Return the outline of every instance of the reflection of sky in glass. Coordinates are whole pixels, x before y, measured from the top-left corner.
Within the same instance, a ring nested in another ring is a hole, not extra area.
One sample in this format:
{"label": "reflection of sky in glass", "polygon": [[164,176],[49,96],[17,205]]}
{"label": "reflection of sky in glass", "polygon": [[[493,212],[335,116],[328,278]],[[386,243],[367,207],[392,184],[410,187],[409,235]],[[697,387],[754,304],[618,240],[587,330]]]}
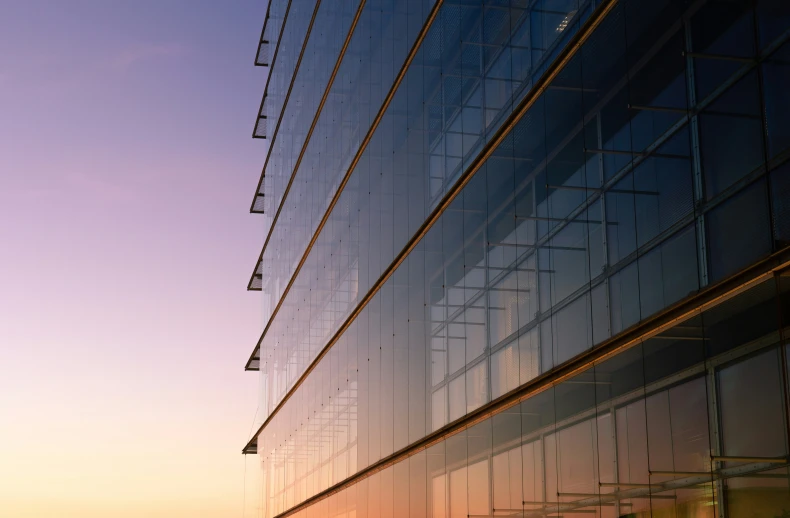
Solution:
{"label": "reflection of sky in glass", "polygon": [[[287,238],[263,254],[284,252],[286,270],[263,280],[273,282],[276,301],[296,267],[295,281],[259,346],[266,416],[292,387],[296,387],[249,447],[260,452],[268,481],[266,515],[274,516],[417,441],[525,383],[535,379],[756,260],[771,251],[767,180],[753,171],[752,160],[722,162],[718,144],[742,133],[753,143],[763,139],[758,123],[760,111],[737,112],[731,93],[759,102],[758,60],[736,60],[738,69],[696,81],[704,68],[685,49],[711,50],[712,41],[723,38],[731,48],[748,48],[754,41],[751,7],[738,7],[724,18],[715,2],[691,17],[685,34],[678,23],[685,5],[621,0],[525,109],[507,137],[500,140],[456,198],[445,200],[428,230],[419,227],[477,153],[520,98],[590,11],[578,2],[556,0],[498,13],[496,6],[444,4],[390,104],[356,163],[345,150],[336,155],[351,162],[349,180],[301,266],[305,245],[324,209],[309,207],[274,228]],[[702,365],[701,355],[745,350],[757,336],[773,347],[768,307],[776,301],[769,295],[746,300],[747,314],[728,304],[641,346],[642,359],[623,373],[611,366],[601,380],[584,374],[556,388],[553,415],[521,439],[531,450],[541,492],[529,504],[572,511],[602,503],[565,499],[607,493],[607,517],[676,506],[675,502],[652,502],[651,471],[706,470],[720,445],[709,438],[706,413],[724,412],[715,429],[738,416],[737,402],[712,409],[721,362]],[[474,425],[462,457],[429,474],[437,479],[408,488],[410,502],[432,488],[447,502],[425,503],[442,516],[488,516],[497,509],[517,514],[528,499],[489,508],[490,468],[474,450],[487,441],[482,425]],[[698,481],[671,481],[673,493],[653,500],[677,500],[677,513],[707,516],[713,505],[712,488],[696,488]],[[426,474],[418,454],[391,467],[396,501],[381,507],[402,516],[407,481]],[[369,500],[361,483],[300,516],[342,515]],[[511,51],[527,49],[531,65],[506,58],[507,67],[487,66]],[[332,196],[332,181],[325,185],[303,182],[320,202]],[[726,233],[749,233],[755,247],[736,247]],[[716,318],[717,313],[749,323],[728,331]],[[517,437],[491,455],[519,456]],[[721,116],[722,126],[690,123],[689,110],[704,119]],[[303,208],[298,198],[286,198],[284,211]],[[514,470],[506,484],[520,485],[521,470]],[[508,89],[499,89],[502,71],[510,73]],[[379,278],[405,244],[404,256]],[[344,171],[327,164],[330,180]],[[749,213],[749,223],[736,224],[735,217]]]}
{"label": "reflection of sky in glass", "polygon": [[[435,518],[493,516],[541,516],[565,512],[609,518],[626,515],[649,516],[654,512],[709,518],[716,506],[723,505],[736,517],[751,508],[766,516],[780,515],[790,504],[787,494],[787,450],[783,419],[781,347],[776,331],[745,323],[750,311],[766,303],[776,308],[775,278],[771,276],[740,293],[735,289],[722,302],[699,313],[691,313],[658,333],[586,368],[563,381],[454,432],[420,450],[292,515],[298,518],[331,517],[368,511],[370,516],[428,516]],[[746,327],[753,341],[742,334],[740,345],[727,355],[704,358],[706,348],[723,344],[718,328],[724,314],[729,322]],[[710,425],[719,421],[722,430],[711,431]],[[308,449],[302,450],[308,460],[315,454]],[[726,500],[720,498],[722,487],[726,487]],[[712,479],[724,482],[724,486],[713,485]]]}
{"label": "reflection of sky in glass", "polygon": [[[169,1],[118,2],[78,1],[4,2],[0,19],[0,104],[0,457],[0,515],[11,517],[215,517],[241,514],[244,462],[238,453],[255,410],[255,379],[239,370],[259,332],[260,303],[244,290],[249,264],[261,249],[260,220],[246,212],[263,160],[265,142],[249,139],[266,72],[252,66],[266,4]],[[257,499],[255,461],[249,460],[248,516]]]}

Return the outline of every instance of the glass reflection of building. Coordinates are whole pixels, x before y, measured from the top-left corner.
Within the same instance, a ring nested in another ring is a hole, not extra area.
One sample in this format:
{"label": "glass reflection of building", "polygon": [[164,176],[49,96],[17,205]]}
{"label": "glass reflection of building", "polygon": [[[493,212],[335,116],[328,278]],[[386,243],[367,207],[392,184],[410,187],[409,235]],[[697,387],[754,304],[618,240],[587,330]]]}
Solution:
{"label": "glass reflection of building", "polygon": [[256,61],[270,72],[254,135],[269,140],[268,155],[251,211],[262,212],[269,233],[248,289],[263,291],[266,327],[246,366],[260,375],[262,416],[244,452],[259,455],[262,473],[261,517],[527,517],[591,515],[603,517],[790,517],[790,350],[790,1],[779,0],[271,0]]}

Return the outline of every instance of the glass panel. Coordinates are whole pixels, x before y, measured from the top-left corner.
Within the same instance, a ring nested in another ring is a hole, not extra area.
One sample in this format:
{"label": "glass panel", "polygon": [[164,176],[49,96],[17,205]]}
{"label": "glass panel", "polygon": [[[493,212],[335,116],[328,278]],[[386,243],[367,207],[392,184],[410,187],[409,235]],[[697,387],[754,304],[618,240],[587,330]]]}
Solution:
{"label": "glass panel", "polygon": [[709,250],[710,275],[712,280],[719,280],[733,273],[771,252],[770,219],[766,181],[758,181],[711,211],[707,216],[707,227]]}
{"label": "glass panel", "polygon": [[639,278],[639,287],[641,306],[641,317],[646,318],[697,290],[699,286],[698,280],[696,246],[696,236],[693,227],[688,227],[660,245],[639,258],[638,262]]}
{"label": "glass panel", "polygon": [[474,367],[466,371],[466,408],[461,415],[468,413],[480,407],[488,401],[488,362],[484,361],[479,363]]}
{"label": "glass panel", "polygon": [[[699,378],[647,397],[646,406],[650,469],[652,474],[650,483],[660,483],[687,478],[695,473],[706,474],[710,471],[710,451],[705,378]],[[714,489],[710,482],[696,487],[660,492],[660,498],[651,499],[651,505],[654,512],[658,510],[675,510],[679,515],[701,517],[706,516],[713,517],[712,496]]]}
{"label": "glass panel", "polygon": [[776,302],[776,285],[774,280],[770,279],[756,286],[740,296],[733,298],[705,311],[702,315],[701,322],[704,327],[703,334],[705,341],[708,356],[712,357],[744,344],[755,341],[763,337],[773,335],[776,340],[778,326]]}
{"label": "glass panel", "polygon": [[[782,376],[782,364],[779,360],[779,349],[774,349],[723,368],[717,375],[720,393],[722,440],[723,453],[728,456],[743,457],[743,459],[723,463],[723,470],[737,466],[742,472],[764,465],[758,458],[787,457],[786,406],[783,401]],[[744,476],[727,480],[727,509],[733,516],[754,511],[767,516],[781,515],[790,505],[790,491],[787,468],[770,471],[759,476]]]}
{"label": "glass panel", "polygon": [[552,317],[554,344],[554,360],[555,366],[579,354],[592,347],[591,312],[589,297],[585,294],[561,310]]}
{"label": "glass panel", "polygon": [[[389,0],[366,5],[348,53],[357,64],[338,81],[300,166],[283,164],[298,173],[285,205],[271,257],[283,270],[264,274],[279,295],[349,167],[353,170],[260,348],[260,375],[266,416],[310,366],[311,372],[257,438],[264,471],[266,514],[272,517],[498,398],[605,342],[683,299],[747,267],[790,241],[784,233],[786,168],[781,140],[783,92],[767,85],[771,67],[784,67],[780,52],[756,56],[770,30],[762,4],[622,0],[613,9],[547,87],[364,307],[359,303],[543,71],[594,7],[574,0],[445,2],[359,161],[352,161],[430,5]],[[776,284],[773,279],[622,352],[486,422],[491,431],[445,438],[440,462],[418,457],[326,502],[317,515],[350,514],[368,497],[367,515],[491,516],[496,509],[558,514],[709,516],[740,485],[721,481],[675,481],[677,473],[705,469],[705,459],[729,446],[716,374],[778,342]],[[293,141],[284,157],[304,144]],[[328,353],[311,365],[329,343]]]}
{"label": "glass panel", "polygon": [[493,438],[492,461],[493,509],[520,509],[522,505],[522,484],[523,478],[521,450],[518,446],[521,438],[521,422],[520,407],[517,405],[505,411],[495,415],[492,419]]}
{"label": "glass panel", "polygon": [[[780,157],[790,146],[790,97],[781,86],[790,83],[790,44],[785,44],[765,61],[762,67],[766,125],[769,159]],[[786,4],[781,9],[787,10],[788,8]],[[772,10],[779,10],[778,6]]]}
{"label": "glass panel", "polygon": [[720,0],[706,2],[691,20],[691,29],[692,51],[700,55],[694,57],[694,63],[697,99],[703,99],[725,80],[733,75],[742,64],[736,60],[716,59],[708,56],[752,57],[755,53],[754,44],[755,43],[753,13],[750,5],[744,2]]}
{"label": "glass panel", "polygon": [[782,0],[760,0],[757,4],[757,9],[758,28],[761,46],[763,48],[774,42],[790,25],[790,4]]}
{"label": "glass panel", "polygon": [[429,518],[446,518],[449,516],[448,511],[449,504],[448,497],[448,478],[445,472],[445,441],[442,441],[426,449],[426,458],[428,481],[427,483],[428,503],[427,509]]}
{"label": "glass panel", "polygon": [[589,514],[607,518],[632,516],[715,517],[723,506],[727,516],[781,516],[790,504],[787,466],[786,359],[774,332],[745,342],[742,335],[738,346],[705,358],[703,352],[706,330],[702,324],[712,314],[726,308],[760,308],[763,286],[757,286],[643,341],[567,379],[430,446],[375,475],[309,508],[305,516],[363,516],[393,516],[469,517],[521,515]]}
{"label": "glass panel", "polygon": [[770,181],[773,229],[774,233],[774,248],[778,250],[790,245],[790,162],[773,171],[770,176]]}
{"label": "glass panel", "polygon": [[639,321],[640,315],[638,274],[637,263],[635,262],[624,268],[619,272],[611,277],[609,281],[609,296],[611,312],[611,323],[612,333],[614,334],[627,328]]}
{"label": "glass panel", "polygon": [[[787,451],[785,435],[785,415],[782,402],[781,364],[778,349],[774,349],[722,369],[718,374],[718,380],[721,396],[721,409],[723,453],[732,456],[755,457],[779,457],[785,455]],[[765,426],[756,427],[752,424],[760,422]]]}
{"label": "glass panel", "polygon": [[706,195],[709,199],[720,193],[744,176],[757,169],[764,161],[763,133],[758,80],[757,72],[752,72],[736,83],[700,114],[699,118],[700,136],[700,149],[705,182]]}
{"label": "glass panel", "polygon": [[779,292],[781,319],[782,338],[786,341],[790,340],[790,269],[786,269],[778,274]]}
{"label": "glass panel", "polygon": [[515,340],[492,355],[491,362],[491,376],[492,398],[496,398],[519,386],[519,358],[518,341]]}
{"label": "glass panel", "polygon": [[459,376],[449,382],[449,417],[450,421],[454,421],[465,414],[467,408],[465,386],[465,376]]}

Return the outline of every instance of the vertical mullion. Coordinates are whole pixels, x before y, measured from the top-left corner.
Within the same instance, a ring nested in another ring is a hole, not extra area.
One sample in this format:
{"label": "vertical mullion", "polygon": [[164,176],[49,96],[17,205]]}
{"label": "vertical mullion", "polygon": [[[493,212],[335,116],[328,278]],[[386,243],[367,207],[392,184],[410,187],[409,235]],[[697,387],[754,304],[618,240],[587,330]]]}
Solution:
{"label": "vertical mullion", "polygon": [[[690,112],[689,130],[691,141],[694,198],[695,212],[703,204],[705,199],[700,150],[699,122],[697,108],[696,84],[694,59],[690,54],[693,50],[693,42],[690,23],[688,18],[683,25],[686,55],[687,100]],[[699,280],[700,289],[708,285],[708,268],[707,255],[708,255],[704,215],[700,211],[695,218]]]}

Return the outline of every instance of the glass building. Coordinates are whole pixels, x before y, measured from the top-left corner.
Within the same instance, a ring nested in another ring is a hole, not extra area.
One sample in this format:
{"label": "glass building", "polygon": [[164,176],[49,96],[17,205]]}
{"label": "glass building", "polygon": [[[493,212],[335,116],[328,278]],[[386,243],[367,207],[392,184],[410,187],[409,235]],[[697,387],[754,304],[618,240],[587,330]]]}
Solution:
{"label": "glass building", "polygon": [[247,288],[263,292],[265,329],[245,366],[260,377],[259,426],[242,451],[258,455],[262,475],[261,517],[376,518],[575,517],[790,517],[790,0],[270,0],[256,59],[270,74],[252,136],[268,141],[267,157],[251,208],[263,218],[267,237]]}

